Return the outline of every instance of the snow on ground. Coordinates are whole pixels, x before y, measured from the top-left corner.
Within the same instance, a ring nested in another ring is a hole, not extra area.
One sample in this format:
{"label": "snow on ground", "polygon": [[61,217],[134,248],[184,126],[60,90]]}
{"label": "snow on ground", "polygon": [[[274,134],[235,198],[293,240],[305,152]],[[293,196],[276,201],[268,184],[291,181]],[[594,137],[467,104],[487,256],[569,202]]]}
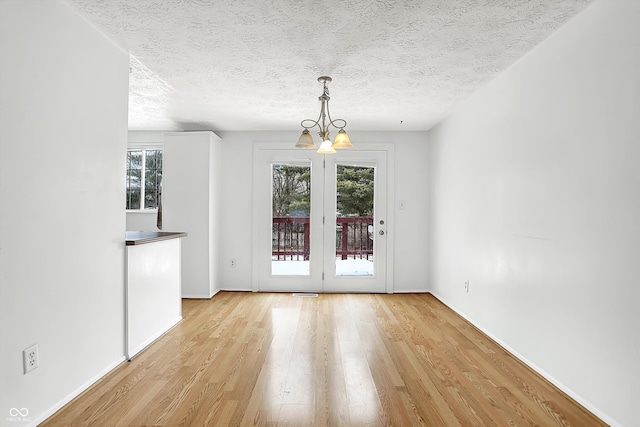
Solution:
{"label": "snow on ground", "polygon": [[[336,262],[336,276],[373,276],[374,272],[374,265],[373,260],[359,259],[352,259],[344,260],[338,259]],[[309,275],[309,261],[294,261],[289,260],[285,261],[272,261],[272,275],[276,276],[283,275]]]}

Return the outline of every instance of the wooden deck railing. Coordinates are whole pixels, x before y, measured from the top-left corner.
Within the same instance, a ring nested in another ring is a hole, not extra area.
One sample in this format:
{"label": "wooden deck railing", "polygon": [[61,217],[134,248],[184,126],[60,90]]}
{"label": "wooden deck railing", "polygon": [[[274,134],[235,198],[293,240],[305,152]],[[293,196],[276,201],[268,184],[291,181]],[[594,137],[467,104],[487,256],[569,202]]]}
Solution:
{"label": "wooden deck railing", "polygon": [[373,254],[373,217],[336,217],[336,255],[341,257],[342,261],[350,258],[369,259]]}
{"label": "wooden deck railing", "polygon": [[310,236],[310,224],[309,217],[274,217],[272,225],[272,260],[309,260]]}
{"label": "wooden deck railing", "polygon": [[[310,222],[309,217],[274,217],[272,224],[272,260],[308,260],[310,251]],[[350,258],[369,259],[373,254],[373,217],[337,217],[336,222],[336,255],[344,260]]]}

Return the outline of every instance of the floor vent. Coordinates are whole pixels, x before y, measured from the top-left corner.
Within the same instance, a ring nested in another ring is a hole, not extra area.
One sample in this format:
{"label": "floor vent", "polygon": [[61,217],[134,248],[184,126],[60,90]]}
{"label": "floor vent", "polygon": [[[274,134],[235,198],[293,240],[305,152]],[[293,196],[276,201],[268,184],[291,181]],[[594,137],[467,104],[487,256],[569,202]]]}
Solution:
{"label": "floor vent", "polygon": [[317,298],[319,294],[315,293],[293,293],[293,296],[296,297],[302,297],[313,298]]}

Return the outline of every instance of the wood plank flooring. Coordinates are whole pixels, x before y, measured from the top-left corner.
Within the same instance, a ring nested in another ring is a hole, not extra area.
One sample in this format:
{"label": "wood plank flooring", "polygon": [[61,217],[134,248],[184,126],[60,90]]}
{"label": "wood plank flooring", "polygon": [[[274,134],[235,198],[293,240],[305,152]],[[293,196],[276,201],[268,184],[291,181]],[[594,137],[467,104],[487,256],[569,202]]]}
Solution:
{"label": "wood plank flooring", "polygon": [[605,424],[521,363],[430,294],[320,294],[318,298],[294,297],[290,294],[223,292],[208,300],[183,300],[183,322],[132,361],[124,363],[44,422],[41,426],[243,426],[247,425],[342,426],[599,426]]}

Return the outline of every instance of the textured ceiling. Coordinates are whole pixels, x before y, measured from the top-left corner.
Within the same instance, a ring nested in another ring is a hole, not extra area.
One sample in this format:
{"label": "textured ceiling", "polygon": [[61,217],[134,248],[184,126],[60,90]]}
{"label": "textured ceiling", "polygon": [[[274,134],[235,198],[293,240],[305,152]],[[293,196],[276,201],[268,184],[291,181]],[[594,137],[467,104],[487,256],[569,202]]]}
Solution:
{"label": "textured ceiling", "polygon": [[74,8],[131,54],[129,127],[140,130],[298,130],[301,119],[318,117],[321,87],[316,78],[327,74],[334,79],[330,86],[332,118],[345,118],[348,123],[347,130],[426,130],[445,117],[458,104],[515,62],[586,6],[590,0],[209,0],[65,0]]}

